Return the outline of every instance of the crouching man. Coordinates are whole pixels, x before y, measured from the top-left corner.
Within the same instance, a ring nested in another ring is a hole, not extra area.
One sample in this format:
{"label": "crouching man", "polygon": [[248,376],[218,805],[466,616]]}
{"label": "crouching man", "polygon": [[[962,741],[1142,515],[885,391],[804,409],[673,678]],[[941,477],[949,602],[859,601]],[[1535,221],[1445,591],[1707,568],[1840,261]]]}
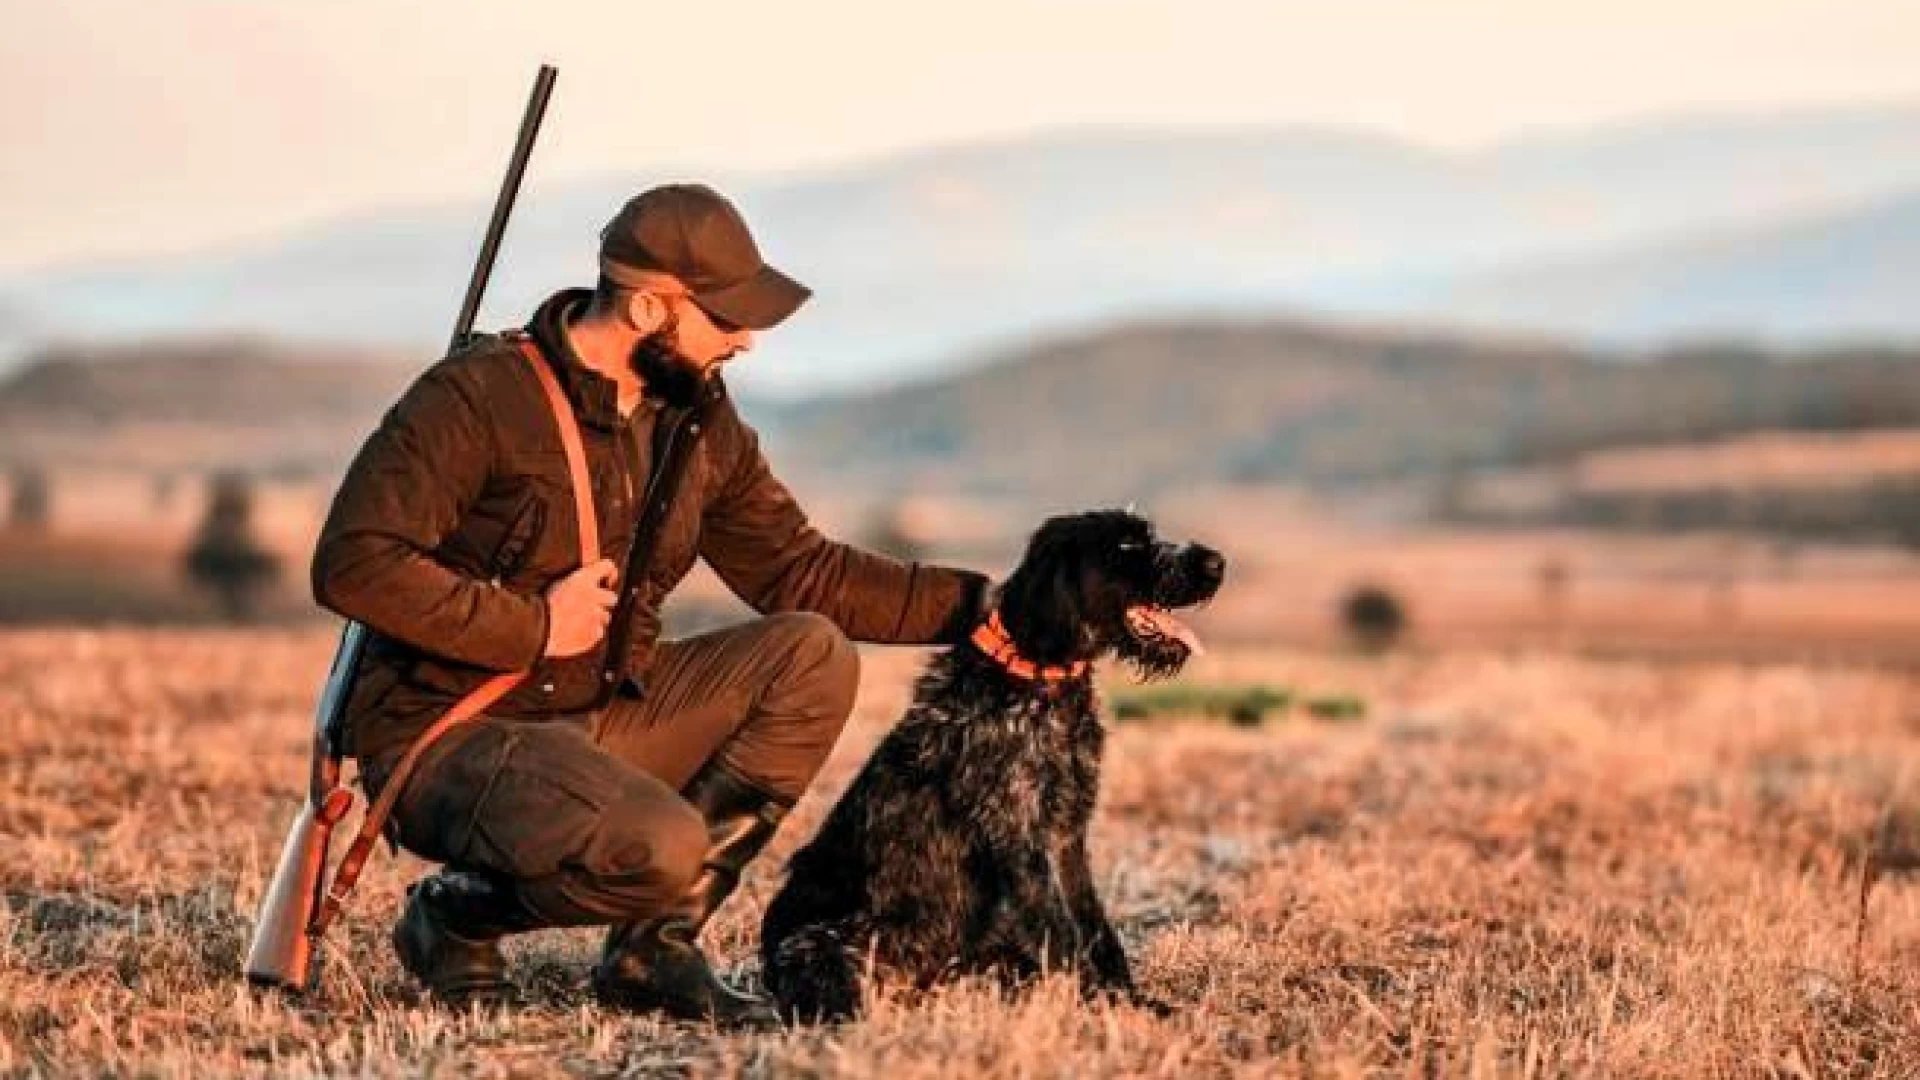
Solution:
{"label": "crouching man", "polygon": [[[414,885],[392,937],[403,966],[437,997],[452,1002],[511,1000],[499,939],[542,927],[610,925],[591,986],[602,1003],[733,1025],[773,1022],[769,1007],[717,980],[696,939],[826,758],[852,708],[858,673],[853,641],[953,643],[974,627],[987,581],[971,571],[902,563],[823,538],[773,473],[718,373],[810,296],[807,289],[765,263],[735,207],[703,185],[671,185],[636,195],[602,231],[597,286],[559,292],[534,311],[523,332],[481,337],[425,372],[381,421],[342,479],[311,568],[317,601],[374,632],[348,707],[351,749],[374,795],[417,736],[461,697],[498,672],[530,672],[505,698],[431,744],[403,788],[388,828],[398,844],[445,867]],[[684,640],[659,641],[659,607],[699,557],[763,618]],[[534,362],[549,366],[578,420],[604,558],[584,566],[568,461]]]}

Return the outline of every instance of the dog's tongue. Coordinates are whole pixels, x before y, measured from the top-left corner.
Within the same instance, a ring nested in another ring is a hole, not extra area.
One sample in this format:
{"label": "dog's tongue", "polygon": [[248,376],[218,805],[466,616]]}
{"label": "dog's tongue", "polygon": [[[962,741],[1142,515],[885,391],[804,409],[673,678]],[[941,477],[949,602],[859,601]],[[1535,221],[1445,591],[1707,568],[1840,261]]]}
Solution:
{"label": "dog's tongue", "polygon": [[1183,643],[1194,656],[1204,654],[1204,649],[1196,633],[1188,626],[1165,609],[1146,605],[1129,608],[1127,614],[1129,621],[1160,636],[1174,639]]}

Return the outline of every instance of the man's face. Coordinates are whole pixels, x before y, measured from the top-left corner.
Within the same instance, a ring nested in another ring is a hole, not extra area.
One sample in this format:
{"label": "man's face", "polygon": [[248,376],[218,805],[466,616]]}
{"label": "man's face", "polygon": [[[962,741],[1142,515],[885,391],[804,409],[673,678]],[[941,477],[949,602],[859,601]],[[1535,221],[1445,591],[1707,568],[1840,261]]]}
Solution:
{"label": "man's face", "polygon": [[724,364],[753,346],[753,331],[721,324],[683,294],[667,297],[669,317],[666,325],[635,343],[633,367],[655,389],[670,400],[692,401],[699,386],[718,374]]}
{"label": "man's face", "polygon": [[669,343],[677,356],[700,372],[704,378],[719,372],[720,366],[753,347],[753,331],[725,324],[685,296],[677,296],[671,299],[674,317],[669,333]]}

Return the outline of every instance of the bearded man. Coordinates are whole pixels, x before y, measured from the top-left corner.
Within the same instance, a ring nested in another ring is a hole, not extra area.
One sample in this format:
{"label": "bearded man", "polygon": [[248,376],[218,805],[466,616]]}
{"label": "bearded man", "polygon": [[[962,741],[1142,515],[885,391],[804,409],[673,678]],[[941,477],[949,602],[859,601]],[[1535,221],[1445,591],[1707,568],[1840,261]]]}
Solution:
{"label": "bearded man", "polygon": [[[530,672],[499,703],[430,744],[402,790],[388,828],[396,843],[444,867],[413,886],[392,937],[402,965],[437,998],[457,1003],[512,1000],[500,938],[543,927],[611,926],[590,984],[602,1003],[737,1026],[775,1022],[768,1005],[718,980],[696,938],[828,756],[852,708],[859,672],[854,642],[951,644],[978,623],[988,582],[973,571],[898,562],[823,537],[776,476],[727,393],[719,371],[807,300],[810,291],[766,263],[735,206],[707,186],[658,186],[629,200],[602,231],[597,286],[557,292],[518,331],[479,336],[422,375],[387,414],[345,473],[315,552],[311,578],[317,602],[373,631],[348,707],[350,745],[372,797],[416,738],[462,696],[500,672]],[[661,641],[659,609],[699,557],[761,618],[697,637]],[[570,466],[534,361],[550,366],[578,421],[603,557],[583,566]]]}

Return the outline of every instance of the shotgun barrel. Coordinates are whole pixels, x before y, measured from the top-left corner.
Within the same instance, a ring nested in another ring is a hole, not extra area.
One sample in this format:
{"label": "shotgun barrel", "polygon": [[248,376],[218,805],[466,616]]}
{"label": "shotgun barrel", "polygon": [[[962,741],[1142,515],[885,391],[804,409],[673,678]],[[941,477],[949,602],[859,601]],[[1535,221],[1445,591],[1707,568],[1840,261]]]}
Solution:
{"label": "shotgun barrel", "polygon": [[449,354],[465,345],[485,293],[503,236],[521,185],[557,75],[556,69],[549,65],[542,65],[536,77],[511,157],[493,208],[492,213],[449,344]]}

